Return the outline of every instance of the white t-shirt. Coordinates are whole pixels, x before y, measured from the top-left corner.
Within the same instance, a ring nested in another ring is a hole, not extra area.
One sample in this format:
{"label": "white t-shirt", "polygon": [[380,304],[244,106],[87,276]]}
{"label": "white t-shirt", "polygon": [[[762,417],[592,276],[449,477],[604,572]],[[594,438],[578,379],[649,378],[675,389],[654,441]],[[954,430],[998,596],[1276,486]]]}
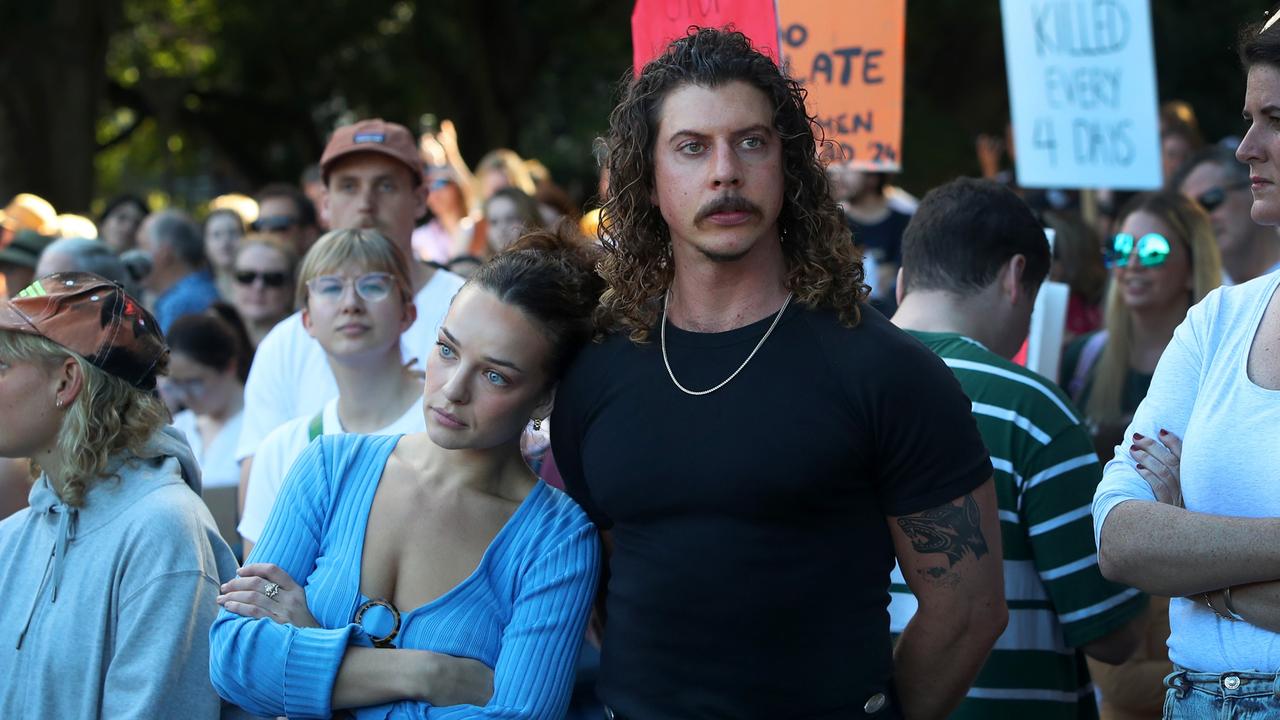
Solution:
{"label": "white t-shirt", "polygon": [[[245,388],[244,420],[235,455],[237,462],[255,454],[259,444],[271,431],[290,420],[301,416],[312,417],[330,400],[338,396],[339,391],[322,346],[305,331],[300,312],[292,315],[272,329],[258,347]],[[459,276],[437,269],[430,280],[414,297],[418,318],[401,336],[402,357],[414,360],[413,367],[424,370],[427,356],[436,339],[436,334],[452,299],[464,281]]]}
{"label": "white t-shirt", "polygon": [[[1280,391],[1257,386],[1248,376],[1248,356],[1254,343],[1267,343],[1267,338],[1255,338],[1266,309],[1280,286],[1280,273],[1272,273],[1235,286],[1215,289],[1188,312],[1160,359],[1148,391],[1123,438],[1137,433],[1156,438],[1161,428],[1184,440],[1179,473],[1185,508],[1193,513],[1246,518],[1272,518],[1280,516],[1280,464],[1275,461],[1276,436],[1280,435]],[[1169,606],[1169,658],[1179,666],[1213,674],[1245,670],[1269,673],[1280,671],[1280,634],[1248,623],[1226,621],[1194,598],[1173,597]],[[1117,447],[1115,457],[1107,463],[1092,504],[1096,541],[1100,543],[1108,515],[1117,505],[1130,500],[1155,502],[1155,494],[1138,472],[1125,444]]]}
{"label": "white t-shirt", "polygon": [[244,416],[242,411],[226,422],[209,447],[205,449],[197,424],[197,416],[190,410],[184,410],[174,415],[172,425],[183,432],[201,470],[203,488],[239,486],[239,468],[235,456],[235,452],[240,435]]}
{"label": "white t-shirt", "polygon": [[[270,432],[260,444],[251,467],[249,485],[238,530],[241,536],[255,543],[265,526],[272,507],[283,485],[286,476],[293,463],[309,444],[311,427],[315,414],[297,417]],[[387,426],[370,434],[377,435],[392,435],[425,432],[425,420],[421,402],[416,402],[399,418]],[[321,435],[344,434],[337,412],[338,398],[326,402],[321,412],[322,422]]]}

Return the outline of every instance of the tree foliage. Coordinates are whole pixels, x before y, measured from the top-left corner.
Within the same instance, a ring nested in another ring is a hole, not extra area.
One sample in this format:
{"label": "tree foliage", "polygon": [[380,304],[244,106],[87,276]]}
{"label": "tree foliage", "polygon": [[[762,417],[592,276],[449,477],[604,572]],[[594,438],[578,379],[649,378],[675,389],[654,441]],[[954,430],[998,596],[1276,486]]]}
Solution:
{"label": "tree foliage", "polygon": [[[606,128],[616,83],[629,70],[631,3],[614,0],[313,0],[304,4],[254,0],[46,0],[36,3],[0,3],[0,21],[8,32],[0,64],[0,197],[28,190],[45,195],[61,209],[86,211],[92,200],[120,191],[161,190],[179,204],[193,206],[223,191],[249,191],[269,181],[296,179],[303,167],[317,159],[330,129],[356,117],[381,116],[418,129],[425,115],[455,120],[465,158],[474,163],[489,148],[509,147],[544,161],[558,179],[583,196],[595,186],[590,141]],[[1009,113],[997,0],[911,0],[908,12],[903,184],[918,192],[958,174],[977,172],[972,145],[977,133],[1000,133]],[[1261,14],[1253,0],[1153,0],[1160,96],[1187,99],[1197,108],[1209,139],[1238,131],[1243,80],[1231,48],[1238,25]]]}

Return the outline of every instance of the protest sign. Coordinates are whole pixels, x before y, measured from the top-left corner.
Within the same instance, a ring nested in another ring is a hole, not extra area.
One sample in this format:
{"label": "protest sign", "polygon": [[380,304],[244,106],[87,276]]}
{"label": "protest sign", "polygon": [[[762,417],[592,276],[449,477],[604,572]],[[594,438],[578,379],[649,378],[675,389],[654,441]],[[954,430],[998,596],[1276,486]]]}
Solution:
{"label": "protest sign", "polygon": [[823,153],[839,153],[833,158],[852,162],[859,169],[892,171],[900,168],[905,34],[905,0],[846,0],[838,3],[827,0],[777,0],[783,60],[790,75],[804,84],[808,92],[807,107],[822,127],[826,138],[833,142]]}
{"label": "protest sign", "polygon": [[1025,367],[1051,380],[1056,380],[1059,372],[1070,292],[1070,287],[1066,284],[1047,281],[1042,284],[1033,308],[1026,347]]}
{"label": "protest sign", "polygon": [[778,57],[777,16],[773,0],[636,0],[631,19],[632,28],[634,73],[638,76],[645,63],[661,55],[672,40],[685,36],[690,26],[721,28],[729,24],[752,40],[753,46],[776,61]]}
{"label": "protest sign", "polygon": [[1019,186],[1039,188],[1078,188],[1149,189],[1161,186],[1157,98],[1149,0],[1001,0],[1003,31]]}

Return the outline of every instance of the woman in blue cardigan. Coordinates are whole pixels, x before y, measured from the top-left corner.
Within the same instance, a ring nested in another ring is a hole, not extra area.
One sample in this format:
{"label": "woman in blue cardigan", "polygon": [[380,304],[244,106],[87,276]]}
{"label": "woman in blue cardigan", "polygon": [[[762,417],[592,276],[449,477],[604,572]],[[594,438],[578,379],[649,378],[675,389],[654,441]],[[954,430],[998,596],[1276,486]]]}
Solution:
{"label": "woman in blue cardigan", "polygon": [[[312,443],[293,466],[260,539],[240,577],[222,586],[222,611],[211,630],[211,678],[222,697],[258,715],[323,718],[347,708],[358,718],[558,718],[564,716],[599,567],[599,537],[583,512],[568,497],[538,480],[521,458],[520,435],[530,417],[537,423],[551,412],[556,382],[593,331],[590,318],[604,284],[594,272],[595,248],[546,232],[529,235],[479,270],[454,299],[428,363],[423,407],[428,431],[404,436],[322,436]],[[333,320],[357,332],[359,317]],[[342,293],[357,291],[350,281]]]}

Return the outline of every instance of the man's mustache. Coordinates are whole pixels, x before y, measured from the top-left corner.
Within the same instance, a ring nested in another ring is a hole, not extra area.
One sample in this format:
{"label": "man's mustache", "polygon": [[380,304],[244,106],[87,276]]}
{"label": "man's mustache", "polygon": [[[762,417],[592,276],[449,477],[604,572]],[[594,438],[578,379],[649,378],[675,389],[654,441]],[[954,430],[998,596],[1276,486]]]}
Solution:
{"label": "man's mustache", "polygon": [[700,222],[713,214],[722,213],[746,212],[761,216],[762,212],[755,204],[738,195],[726,195],[718,198],[703,206],[696,215],[695,221]]}

